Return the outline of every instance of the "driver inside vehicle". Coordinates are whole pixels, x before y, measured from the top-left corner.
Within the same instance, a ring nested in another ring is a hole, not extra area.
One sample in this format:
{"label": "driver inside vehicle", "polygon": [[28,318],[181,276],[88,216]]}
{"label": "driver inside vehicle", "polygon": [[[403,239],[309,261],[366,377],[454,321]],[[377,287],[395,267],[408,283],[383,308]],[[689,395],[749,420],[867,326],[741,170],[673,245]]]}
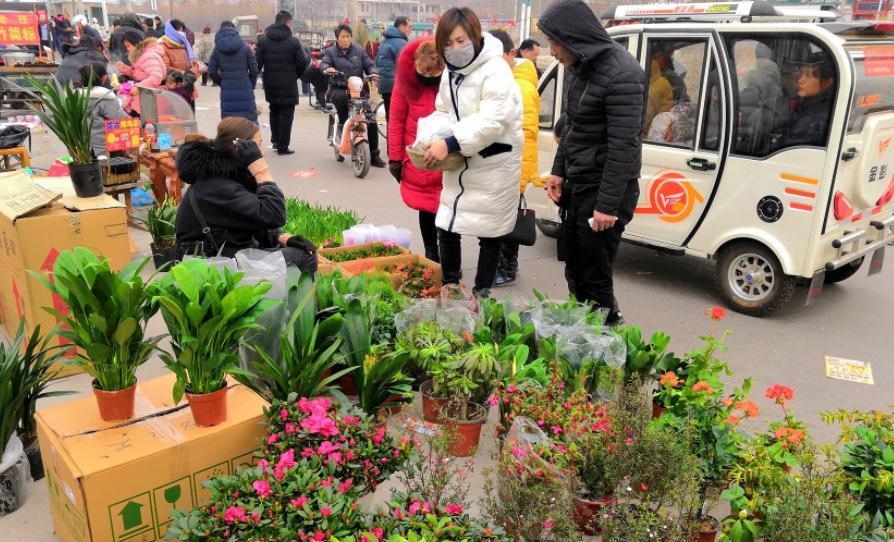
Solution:
{"label": "driver inside vehicle", "polygon": [[786,147],[802,145],[822,147],[826,144],[830,114],[833,103],[835,84],[835,73],[832,64],[824,52],[812,53],[801,65],[797,73],[796,86],[797,97],[793,100],[791,114],[785,125],[781,140],[782,147]]}
{"label": "driver inside vehicle", "polygon": [[[338,133],[340,133],[349,116],[349,105],[350,95],[347,87],[348,79],[355,76],[361,78],[365,75],[377,78],[378,72],[373,62],[362,48],[357,44],[353,44],[353,32],[349,26],[342,25],[335,29],[336,43],[326,49],[320,64],[320,68],[325,74],[330,76],[328,100],[336,109],[338,117]],[[371,166],[383,168],[387,165],[379,155],[379,146],[378,127],[374,121],[367,125],[367,136],[372,157]],[[363,93],[364,99],[369,97],[369,89],[365,86]],[[335,75],[339,72],[345,75]]]}

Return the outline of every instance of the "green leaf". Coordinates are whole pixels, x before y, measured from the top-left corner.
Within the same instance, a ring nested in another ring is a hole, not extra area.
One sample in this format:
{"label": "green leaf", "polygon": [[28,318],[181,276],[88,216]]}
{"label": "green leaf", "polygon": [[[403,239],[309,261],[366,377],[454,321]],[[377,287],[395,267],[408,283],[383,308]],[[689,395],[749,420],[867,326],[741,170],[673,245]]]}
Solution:
{"label": "green leaf", "polygon": [[119,322],[114,334],[114,341],[121,347],[126,346],[130,341],[137,327],[137,321],[132,317],[128,317]]}

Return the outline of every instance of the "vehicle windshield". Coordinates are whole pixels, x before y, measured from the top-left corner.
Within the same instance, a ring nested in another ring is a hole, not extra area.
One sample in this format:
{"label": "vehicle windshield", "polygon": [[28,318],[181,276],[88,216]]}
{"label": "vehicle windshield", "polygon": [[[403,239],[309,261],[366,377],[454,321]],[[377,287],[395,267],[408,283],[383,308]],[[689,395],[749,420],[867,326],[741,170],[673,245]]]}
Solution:
{"label": "vehicle windshield", "polygon": [[848,127],[848,133],[858,133],[862,130],[866,117],[870,114],[882,111],[889,111],[894,110],[894,45],[866,45],[850,49],[855,68],[855,92]]}

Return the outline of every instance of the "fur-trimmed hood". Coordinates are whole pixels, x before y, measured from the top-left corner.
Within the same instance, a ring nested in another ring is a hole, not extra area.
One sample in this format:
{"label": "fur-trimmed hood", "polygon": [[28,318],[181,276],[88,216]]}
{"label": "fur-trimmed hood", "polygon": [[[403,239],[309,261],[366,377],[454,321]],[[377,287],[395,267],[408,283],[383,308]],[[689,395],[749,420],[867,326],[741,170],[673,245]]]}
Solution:
{"label": "fur-trimmed hood", "polygon": [[[419,80],[416,75],[415,56],[416,52],[425,39],[419,39],[409,42],[403,49],[397,61],[397,77],[400,82],[408,91],[406,94],[408,98],[415,95],[425,86]],[[433,88],[437,89],[437,85]]]}
{"label": "fur-trimmed hood", "polygon": [[132,64],[147,51],[156,46],[158,54],[163,54],[161,46],[156,38],[149,37],[145,39],[139,44],[135,46],[133,50],[129,54],[129,58]]}
{"label": "fur-trimmed hood", "polygon": [[180,178],[184,182],[188,184],[209,180],[230,180],[238,182],[253,192],[257,190],[257,184],[250,172],[229,150],[220,148],[209,140],[200,140],[186,143],[178,150],[176,163]]}

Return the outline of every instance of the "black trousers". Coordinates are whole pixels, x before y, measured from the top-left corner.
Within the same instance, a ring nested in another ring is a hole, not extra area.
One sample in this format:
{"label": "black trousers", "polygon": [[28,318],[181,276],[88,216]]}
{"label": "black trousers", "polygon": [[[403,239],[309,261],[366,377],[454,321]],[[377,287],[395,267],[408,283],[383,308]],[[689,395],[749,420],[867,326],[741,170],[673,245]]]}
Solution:
{"label": "black trousers", "polygon": [[507,240],[502,243],[500,259],[498,267],[499,272],[506,278],[509,279],[515,278],[518,272],[518,258],[520,245],[516,242]]}
{"label": "black trousers", "polygon": [[[479,245],[480,249],[476,276],[473,291],[478,292],[492,288],[497,271],[503,238],[479,238]],[[438,228],[438,237],[443,275],[443,283],[448,284],[459,284],[461,275],[461,235]]]}
{"label": "black trousers", "polygon": [[[329,98],[331,102],[337,110],[339,126],[345,125],[349,115],[349,96],[346,89],[338,88],[330,88]],[[375,123],[367,123],[367,134],[370,150],[374,153],[379,151],[379,139],[378,128]]]}
{"label": "black trousers", "polygon": [[619,312],[613,289],[613,265],[624,229],[632,219],[639,195],[637,182],[633,181],[629,185],[618,212],[618,220],[613,228],[600,232],[594,232],[588,223],[588,219],[592,218],[596,200],[596,194],[571,194],[567,218],[564,224],[563,238],[565,245],[566,273],[570,292],[574,294],[580,302],[594,302],[600,308],[608,309],[612,313]]}
{"label": "black trousers", "polygon": [[384,105],[386,117],[386,122],[390,117],[390,105],[392,93],[382,93],[382,97]]}
{"label": "black trousers", "polygon": [[201,74],[201,80],[202,86],[205,86],[207,84],[208,76],[207,70],[206,72]]}
{"label": "black trousers", "polygon": [[278,105],[270,104],[270,125],[272,136],[272,143],[277,150],[284,150],[289,147],[291,139],[291,134],[294,117],[295,105]]}
{"label": "black trousers", "polygon": [[424,211],[419,211],[419,220],[420,230],[425,249],[425,257],[436,262],[440,262],[439,246],[438,239],[438,230],[435,224],[436,214]]}

